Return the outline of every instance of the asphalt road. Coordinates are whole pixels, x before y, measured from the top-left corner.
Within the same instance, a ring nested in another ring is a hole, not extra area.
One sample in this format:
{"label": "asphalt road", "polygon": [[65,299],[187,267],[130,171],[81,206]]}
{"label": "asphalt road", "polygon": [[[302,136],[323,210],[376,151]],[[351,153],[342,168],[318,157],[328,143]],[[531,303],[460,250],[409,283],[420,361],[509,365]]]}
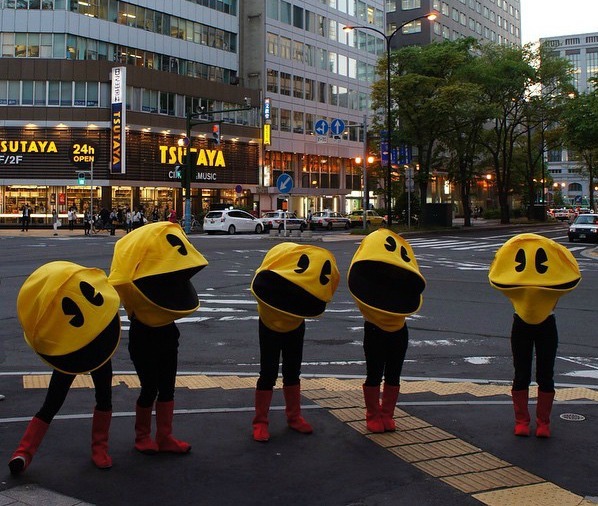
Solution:
{"label": "asphalt road", "polygon": [[[115,387],[115,417],[111,439],[115,468],[104,474],[90,467],[88,454],[89,420],[92,393],[82,388],[71,393],[63,409],[65,418],[57,418],[32,466],[20,479],[5,476],[0,487],[6,492],[37,486],[96,504],[262,504],[266,501],[293,504],[399,504],[517,504],[481,494],[514,488],[520,493],[547,484],[557,502],[542,504],[580,504],[597,496],[595,452],[596,399],[582,396],[554,405],[555,436],[545,443],[532,438],[523,442],[511,435],[512,408],[506,395],[512,372],[509,338],[513,310],[508,300],[488,284],[486,273],[497,248],[519,229],[503,230],[476,230],[465,234],[453,232],[408,236],[427,282],[422,309],[409,320],[410,345],[402,375],[406,383],[398,403],[406,414],[510,464],[500,469],[519,469],[543,480],[490,486],[459,485],[391,450],[361,433],[350,421],[338,419],[339,413],[306,393],[305,405],[317,431],[312,439],[289,434],[273,413],[273,439],[266,446],[251,442],[252,384],[258,369],[256,306],[248,288],[254,271],[275,240],[260,236],[190,236],[210,264],[193,279],[202,303],[196,315],[178,323],[182,334],[179,355],[179,376],[214,378],[213,389],[177,388],[177,427],[195,446],[190,457],[154,460],[150,464],[130,450],[135,387]],[[0,453],[8,460],[28,420],[42,404],[44,388],[25,388],[24,375],[48,371],[23,341],[14,303],[21,284],[37,266],[61,258],[108,271],[116,237],[72,237],[0,237],[3,254],[0,273],[0,392],[7,396],[0,404]],[[316,244],[334,252],[341,274],[341,283],[323,318],[307,322],[303,374],[307,381],[334,378],[358,383],[364,374],[362,343],[363,322],[347,290],[345,274],[360,237],[326,232]],[[559,301],[556,311],[560,342],[554,377],[560,389],[581,388],[598,389],[598,363],[595,340],[598,261],[587,254],[593,245],[569,245],[581,266],[583,279],[579,287]],[[112,362],[116,373],[131,374],[132,368],[126,349],[128,324],[123,312],[122,344]],[[547,225],[533,230],[565,243],[565,227]],[[585,419],[579,422],[561,420],[559,415],[571,412]],[[478,389],[490,384],[502,391],[480,396]],[[340,402],[346,402],[357,389],[354,384]],[[339,391],[323,382],[325,392]],[[485,472],[478,469],[464,473],[470,476]],[[238,378],[226,388],[226,377]],[[284,404],[276,396],[274,406]]]}

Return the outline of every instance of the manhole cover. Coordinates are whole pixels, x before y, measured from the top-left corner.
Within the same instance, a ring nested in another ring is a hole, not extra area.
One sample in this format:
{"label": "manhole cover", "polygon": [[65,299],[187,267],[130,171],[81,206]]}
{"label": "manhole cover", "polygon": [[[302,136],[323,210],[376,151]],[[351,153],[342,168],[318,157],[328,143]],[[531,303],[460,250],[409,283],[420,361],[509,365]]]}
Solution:
{"label": "manhole cover", "polygon": [[585,416],[584,416],[580,414],[570,413],[564,413],[560,415],[560,418],[567,421],[573,421],[577,422],[585,420]]}

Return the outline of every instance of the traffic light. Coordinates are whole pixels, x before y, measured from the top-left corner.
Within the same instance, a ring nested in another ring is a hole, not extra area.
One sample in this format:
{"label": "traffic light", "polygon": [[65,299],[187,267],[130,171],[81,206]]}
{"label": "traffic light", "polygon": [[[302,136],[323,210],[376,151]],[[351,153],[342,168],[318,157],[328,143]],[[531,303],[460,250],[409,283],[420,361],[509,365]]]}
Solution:
{"label": "traffic light", "polygon": [[220,143],[220,125],[218,124],[213,124],[212,127],[212,139],[214,143],[214,144],[219,145]]}
{"label": "traffic light", "polygon": [[191,178],[191,172],[186,165],[178,165],[175,167],[176,171],[180,174],[181,183],[181,187],[185,189],[186,188],[190,188]]}

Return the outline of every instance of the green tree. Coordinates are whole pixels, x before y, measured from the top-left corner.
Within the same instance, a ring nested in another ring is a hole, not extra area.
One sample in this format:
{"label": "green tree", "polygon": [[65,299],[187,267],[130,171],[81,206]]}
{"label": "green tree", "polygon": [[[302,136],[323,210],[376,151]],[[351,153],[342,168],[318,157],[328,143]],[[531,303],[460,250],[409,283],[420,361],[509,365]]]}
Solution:
{"label": "green tree", "polygon": [[487,44],[480,47],[480,55],[469,68],[471,82],[479,84],[482,91],[480,99],[492,108],[491,119],[480,137],[480,142],[489,154],[489,159],[495,175],[495,185],[499,199],[501,223],[510,223],[509,197],[512,189],[511,184],[515,145],[526,131],[521,127],[525,117],[527,96],[530,84],[534,81],[535,71],[531,63],[528,49]]}
{"label": "green tree", "polygon": [[[560,147],[562,143],[562,128],[559,121],[569,96],[574,90],[571,71],[572,67],[569,61],[560,57],[545,45],[536,50],[528,48],[530,61],[535,70],[535,74],[529,88],[529,94],[524,113],[525,117],[522,126],[525,134],[520,145],[521,150],[525,153],[523,163],[514,167],[522,166],[523,191],[524,199],[531,205],[528,209],[528,217],[532,217],[533,205],[539,188],[546,189],[547,176],[544,165],[544,156],[547,151]],[[541,198],[545,206],[545,192]]]}
{"label": "green tree", "polygon": [[[425,205],[431,170],[438,162],[436,147],[437,140],[443,131],[447,129],[446,120],[436,109],[435,99],[440,89],[448,84],[452,76],[460,66],[470,58],[470,49],[475,43],[474,39],[464,39],[454,42],[435,43],[421,47],[413,46],[391,53],[391,113],[393,128],[392,146],[397,147],[401,142],[416,147],[418,168],[416,179],[419,189],[421,207]],[[377,71],[380,78],[373,86],[372,99],[374,110],[385,110],[387,105],[386,72],[386,57],[379,61]],[[386,128],[384,115],[375,120],[375,125],[381,130]],[[395,183],[392,191],[395,196],[400,193],[399,184]]]}
{"label": "green tree", "polygon": [[577,151],[583,164],[583,167],[589,178],[589,188],[590,208],[595,210],[594,201],[594,185],[596,166],[598,162],[598,93],[594,91],[595,92],[583,94],[569,101],[565,110],[562,120],[565,131],[565,140],[567,147],[571,148]]}

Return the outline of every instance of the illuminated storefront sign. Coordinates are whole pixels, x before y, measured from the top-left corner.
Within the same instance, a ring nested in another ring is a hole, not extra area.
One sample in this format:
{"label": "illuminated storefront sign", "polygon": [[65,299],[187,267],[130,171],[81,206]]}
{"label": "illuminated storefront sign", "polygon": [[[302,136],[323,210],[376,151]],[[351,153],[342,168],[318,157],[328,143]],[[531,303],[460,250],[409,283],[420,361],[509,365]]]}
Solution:
{"label": "illuminated storefront sign", "polygon": [[0,164],[7,165],[17,165],[25,160],[25,154],[33,153],[38,154],[42,154],[59,153],[55,142],[51,141],[43,140],[38,141],[34,140],[0,140]]}
{"label": "illuminated storefront sign", "polygon": [[125,157],[126,137],[126,67],[114,67],[112,70],[112,88],[111,111],[111,161],[110,165],[112,174],[122,174],[126,173]]}
{"label": "illuminated storefront sign", "polygon": [[[226,168],[226,164],[223,152],[220,150],[190,147],[189,152],[195,154],[194,159],[190,164],[194,167],[219,168]],[[161,164],[176,165],[182,165],[186,163],[185,156],[187,152],[187,147],[160,145],[159,147]],[[196,172],[192,176],[191,181],[217,181],[217,173],[213,172]],[[169,179],[180,179],[181,177],[179,170],[172,170],[168,172]]]}
{"label": "illuminated storefront sign", "polygon": [[271,125],[267,123],[265,125],[264,123],[263,134],[263,144],[266,145],[270,145],[271,143]]}

